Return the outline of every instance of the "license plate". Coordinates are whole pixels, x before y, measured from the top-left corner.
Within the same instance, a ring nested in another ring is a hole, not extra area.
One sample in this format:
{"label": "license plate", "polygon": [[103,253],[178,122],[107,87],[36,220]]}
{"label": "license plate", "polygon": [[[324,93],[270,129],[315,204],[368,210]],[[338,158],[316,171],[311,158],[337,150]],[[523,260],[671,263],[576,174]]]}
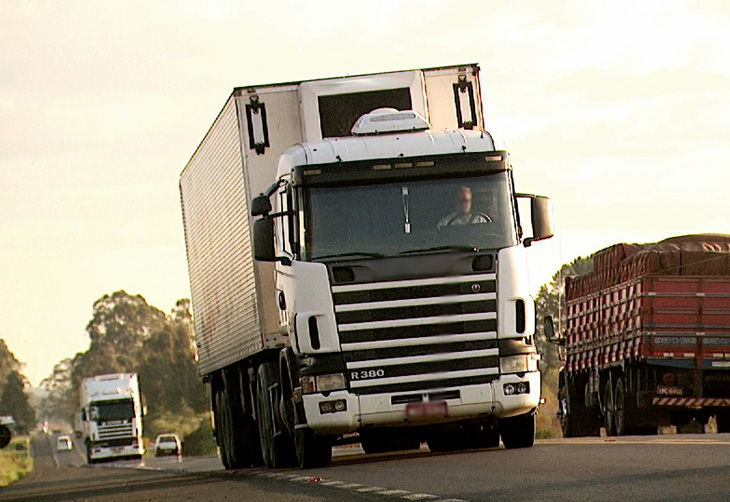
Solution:
{"label": "license plate", "polygon": [[683,387],[670,386],[658,385],[656,391],[657,394],[663,396],[683,396]]}
{"label": "license plate", "polygon": [[123,450],[123,448],[117,447],[112,449],[113,453],[121,453]]}
{"label": "license plate", "polygon": [[712,361],[712,367],[726,368],[730,368],[730,361]]}
{"label": "license plate", "polygon": [[426,403],[411,403],[406,406],[406,412],[408,420],[418,421],[419,420],[427,420],[435,418],[442,418],[448,416],[448,404],[445,402],[428,402]]}

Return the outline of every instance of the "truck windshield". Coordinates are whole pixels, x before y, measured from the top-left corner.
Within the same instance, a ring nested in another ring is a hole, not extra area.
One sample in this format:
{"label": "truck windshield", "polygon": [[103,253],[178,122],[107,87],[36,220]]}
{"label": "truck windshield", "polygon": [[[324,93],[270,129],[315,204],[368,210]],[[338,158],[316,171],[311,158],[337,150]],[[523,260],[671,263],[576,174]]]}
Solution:
{"label": "truck windshield", "polygon": [[313,260],[334,257],[374,257],[478,249],[499,249],[517,244],[516,228],[508,172],[501,172],[475,177],[418,181],[402,181],[385,184],[338,187],[311,187],[305,190],[305,239],[308,258]]}
{"label": "truck windshield", "polygon": [[91,420],[111,421],[114,420],[127,420],[133,418],[135,414],[133,401],[129,400],[119,401],[101,403],[95,403],[90,406],[90,416]]}

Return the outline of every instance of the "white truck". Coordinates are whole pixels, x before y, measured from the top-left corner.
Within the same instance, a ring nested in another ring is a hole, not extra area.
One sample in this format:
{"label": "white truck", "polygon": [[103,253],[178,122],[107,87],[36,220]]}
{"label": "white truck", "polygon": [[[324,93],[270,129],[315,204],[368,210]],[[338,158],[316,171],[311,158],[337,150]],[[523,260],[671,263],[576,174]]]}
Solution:
{"label": "white truck", "polygon": [[[329,464],[333,445],[359,441],[366,452],[416,448],[425,440],[432,451],[498,446],[501,438],[506,448],[532,447],[540,392],[533,301],[529,291],[525,246],[552,236],[552,207],[548,198],[515,193],[510,158],[503,144],[484,129],[478,66],[474,64],[408,71],[236,88],[179,177],[193,307],[199,373],[210,383],[215,430],[222,460],[227,469],[254,465],[311,467]],[[523,235],[517,198],[530,199],[531,236]]]}
{"label": "white truck", "polygon": [[90,465],[100,460],[118,458],[140,458],[144,453],[144,446],[142,436],[142,407],[137,373],[120,373],[96,376],[82,380],[80,391],[81,434],[85,446],[87,461]]}

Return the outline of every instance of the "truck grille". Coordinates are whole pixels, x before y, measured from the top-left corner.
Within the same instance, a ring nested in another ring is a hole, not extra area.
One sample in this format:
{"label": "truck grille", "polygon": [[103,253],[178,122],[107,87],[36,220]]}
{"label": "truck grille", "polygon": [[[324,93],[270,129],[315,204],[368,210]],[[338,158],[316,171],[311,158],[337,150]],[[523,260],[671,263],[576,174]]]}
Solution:
{"label": "truck grille", "polygon": [[484,383],[493,380],[498,374],[496,274],[477,274],[462,276],[333,286],[333,295],[341,345],[344,355],[351,389],[356,393],[363,394],[420,390]]}
{"label": "truck grille", "polygon": [[135,436],[134,428],[132,423],[123,423],[125,424],[103,425],[99,425],[97,429],[97,436],[100,441],[124,438],[133,437]]}

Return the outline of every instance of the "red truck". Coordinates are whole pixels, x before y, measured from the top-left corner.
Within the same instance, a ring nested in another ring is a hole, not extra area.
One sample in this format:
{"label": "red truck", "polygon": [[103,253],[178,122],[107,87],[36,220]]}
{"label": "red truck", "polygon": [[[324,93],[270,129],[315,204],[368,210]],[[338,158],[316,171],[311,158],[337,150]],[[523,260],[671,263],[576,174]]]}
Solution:
{"label": "red truck", "polygon": [[562,342],[565,346],[565,364],[559,375],[559,417],[565,437],[598,435],[603,425],[608,435],[656,434],[659,426],[671,425],[682,426],[694,421],[704,425],[715,415],[719,432],[730,432],[730,236],[713,234],[677,237],[648,245],[616,244],[593,255],[593,272],[566,280],[567,328]]}

